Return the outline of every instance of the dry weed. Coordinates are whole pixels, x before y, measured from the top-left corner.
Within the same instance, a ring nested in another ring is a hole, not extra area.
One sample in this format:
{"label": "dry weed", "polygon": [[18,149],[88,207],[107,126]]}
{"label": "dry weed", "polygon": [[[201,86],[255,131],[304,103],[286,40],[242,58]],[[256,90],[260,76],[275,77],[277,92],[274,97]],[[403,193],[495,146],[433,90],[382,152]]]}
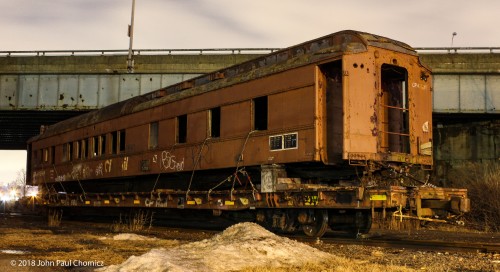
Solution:
{"label": "dry weed", "polygon": [[468,188],[468,195],[471,200],[471,211],[466,216],[472,226],[483,231],[500,231],[500,162],[488,162],[484,163],[465,163],[459,166],[455,166],[451,172],[449,177],[452,182],[454,187]]}

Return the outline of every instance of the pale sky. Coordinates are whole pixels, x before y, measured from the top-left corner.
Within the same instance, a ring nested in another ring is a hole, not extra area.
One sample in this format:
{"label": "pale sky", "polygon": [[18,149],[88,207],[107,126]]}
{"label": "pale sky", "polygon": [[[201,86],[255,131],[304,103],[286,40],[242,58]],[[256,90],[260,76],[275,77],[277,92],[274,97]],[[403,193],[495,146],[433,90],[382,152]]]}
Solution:
{"label": "pale sky", "polygon": [[[350,29],[368,32],[399,40],[415,47],[450,47],[453,32],[457,32],[453,46],[466,47],[500,47],[500,15],[500,0],[439,0],[404,1],[400,0],[354,0],[350,1],[316,0],[136,0],[134,44],[134,49],[218,48],[286,47],[335,32]],[[0,51],[37,50],[120,49],[128,49],[127,27],[130,23],[132,0],[0,0]],[[0,183],[15,179],[19,170],[25,167],[25,152],[10,152],[0,151]]]}

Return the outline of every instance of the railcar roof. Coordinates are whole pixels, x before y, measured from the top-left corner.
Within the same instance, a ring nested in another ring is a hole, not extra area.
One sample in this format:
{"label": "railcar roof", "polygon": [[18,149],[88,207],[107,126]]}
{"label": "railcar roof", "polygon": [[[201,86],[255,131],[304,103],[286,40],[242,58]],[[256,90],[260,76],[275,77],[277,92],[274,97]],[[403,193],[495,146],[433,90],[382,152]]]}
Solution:
{"label": "railcar roof", "polygon": [[92,125],[145,109],[202,93],[225,87],[311,63],[316,61],[346,54],[353,54],[367,51],[367,47],[375,47],[392,50],[411,55],[417,55],[415,50],[407,44],[380,36],[368,33],[350,30],[345,30],[296,45],[226,68],[166,87],[155,91],[104,107],[100,109],[65,120],[51,126],[42,134],[31,138],[28,142],[35,141],[86,126]]}

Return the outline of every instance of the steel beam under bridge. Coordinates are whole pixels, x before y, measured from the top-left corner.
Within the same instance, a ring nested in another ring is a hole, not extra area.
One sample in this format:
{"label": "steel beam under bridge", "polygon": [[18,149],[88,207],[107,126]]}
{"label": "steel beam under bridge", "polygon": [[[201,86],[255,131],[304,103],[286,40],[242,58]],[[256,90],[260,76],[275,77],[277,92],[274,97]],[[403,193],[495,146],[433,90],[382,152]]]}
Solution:
{"label": "steel beam under bridge", "polygon": [[[203,74],[251,59],[277,49],[267,48],[263,49],[219,49],[149,50],[135,50],[135,74],[128,74],[126,67],[126,50],[62,51],[0,51],[0,149],[25,149],[25,143],[28,138],[38,133],[40,125],[48,125],[75,115],[105,106]],[[457,113],[496,114],[500,113],[500,54],[496,53],[500,48],[419,48],[423,62],[433,70],[434,112],[440,114],[453,115]]]}

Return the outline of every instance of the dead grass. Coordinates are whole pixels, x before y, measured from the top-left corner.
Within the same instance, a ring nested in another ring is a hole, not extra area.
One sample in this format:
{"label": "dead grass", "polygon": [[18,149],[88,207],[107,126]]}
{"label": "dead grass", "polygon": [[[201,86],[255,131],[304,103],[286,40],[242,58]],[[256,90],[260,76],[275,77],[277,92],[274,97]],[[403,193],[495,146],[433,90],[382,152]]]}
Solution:
{"label": "dead grass", "polygon": [[145,253],[152,248],[161,247],[171,247],[180,244],[175,240],[167,240],[161,239],[138,241],[121,241],[113,240],[111,235],[103,236],[81,232],[76,232],[61,234],[48,230],[37,230],[13,228],[4,228],[0,230],[2,237],[0,244],[0,248],[5,249],[20,250],[30,252],[23,256],[23,259],[43,260],[52,261],[62,260],[103,261],[105,265],[119,264],[126,260],[132,255],[140,255]]}
{"label": "dead grass", "polygon": [[120,214],[119,220],[111,225],[111,230],[114,232],[129,232],[142,231],[146,229],[150,229],[152,225],[153,221],[154,212],[148,211],[138,210],[126,215]]}
{"label": "dead grass", "polygon": [[242,272],[286,272],[290,271],[303,272],[335,272],[339,271],[346,272],[363,272],[367,271],[376,272],[404,272],[417,271],[410,268],[400,266],[386,265],[374,264],[364,261],[355,260],[339,257],[332,257],[332,259],[324,261],[320,263],[310,263],[300,266],[288,266],[276,268],[260,267],[243,269]]}
{"label": "dead grass", "polygon": [[468,188],[468,195],[471,201],[471,212],[465,215],[470,225],[483,231],[500,231],[500,162],[490,162],[488,163],[466,163],[453,169],[449,175],[450,181],[452,181],[454,187]]}

